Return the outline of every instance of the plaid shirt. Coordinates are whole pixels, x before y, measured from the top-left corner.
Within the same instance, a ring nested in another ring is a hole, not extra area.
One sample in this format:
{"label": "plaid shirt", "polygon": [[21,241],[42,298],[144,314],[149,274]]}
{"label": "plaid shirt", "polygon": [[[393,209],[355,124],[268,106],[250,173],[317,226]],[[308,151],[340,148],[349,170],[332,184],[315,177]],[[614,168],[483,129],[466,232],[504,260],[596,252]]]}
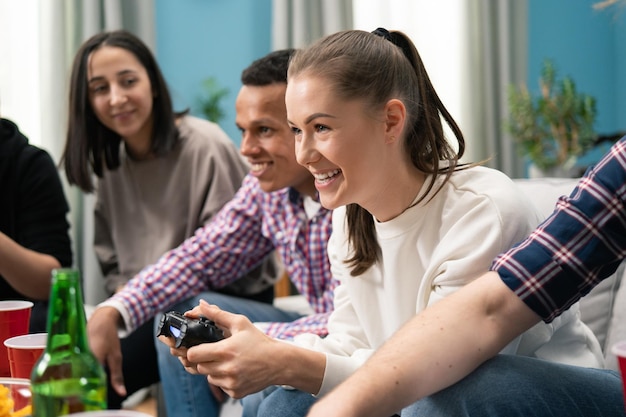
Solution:
{"label": "plaid shirt", "polygon": [[612,274],[626,255],[626,136],[612,147],[605,157],[583,177],[569,197],[563,196],[559,198],[554,213],[547,219],[525,240],[509,251],[498,256],[490,268],[497,271],[505,283],[534,311],[546,321],[550,322],[588,292],[602,280]]}
{"label": "plaid shirt", "polygon": [[315,313],[289,323],[273,323],[265,330],[272,337],[289,338],[303,332],[327,335],[326,324],[333,305],[333,290],[337,282],[331,278],[330,267],[326,247],[331,231],[331,211],[322,207],[313,217],[308,218],[304,209],[302,196],[292,188],[270,193],[261,190],[256,179],[248,174],[233,200],[226,204],[210,223],[199,229],[179,246],[163,255],[157,263],[144,269],[119,292],[110,299],[107,304],[123,305],[129,314],[128,330],[134,329],[168,307],[207,290],[217,289],[233,282],[247,271],[260,264],[272,250],[276,250],[282,260],[291,280],[300,293],[305,296]]}

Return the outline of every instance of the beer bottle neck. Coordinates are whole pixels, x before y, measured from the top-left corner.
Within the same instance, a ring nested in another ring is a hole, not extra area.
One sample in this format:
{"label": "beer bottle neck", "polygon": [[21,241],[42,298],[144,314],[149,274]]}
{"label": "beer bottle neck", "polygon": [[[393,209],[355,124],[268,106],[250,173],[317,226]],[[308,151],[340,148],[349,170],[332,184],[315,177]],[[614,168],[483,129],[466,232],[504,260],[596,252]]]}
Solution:
{"label": "beer bottle neck", "polygon": [[81,351],[88,351],[88,345],[86,331],[86,322],[79,275],[78,271],[71,269],[53,270],[52,277],[52,289],[49,304],[49,312],[47,326],[48,337],[47,344],[48,352],[68,350]]}

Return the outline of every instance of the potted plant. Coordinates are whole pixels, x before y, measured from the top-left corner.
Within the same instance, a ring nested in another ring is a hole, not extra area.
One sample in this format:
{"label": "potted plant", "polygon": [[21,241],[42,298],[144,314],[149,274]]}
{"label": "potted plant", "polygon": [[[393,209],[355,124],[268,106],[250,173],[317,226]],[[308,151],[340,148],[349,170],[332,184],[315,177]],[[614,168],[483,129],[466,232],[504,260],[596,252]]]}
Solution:
{"label": "potted plant", "polygon": [[540,94],[536,97],[532,96],[525,85],[517,86],[509,85],[508,98],[510,117],[505,126],[517,144],[519,152],[547,176],[563,176],[572,171],[578,157],[592,146],[596,137],[594,126],[596,115],[596,101],[594,97],[577,91],[574,81],[569,76],[558,80],[554,65],[550,60],[546,60],[543,65],[539,82]]}
{"label": "potted plant", "polygon": [[206,119],[215,123],[219,123],[226,114],[222,108],[221,102],[229,93],[228,89],[219,86],[215,78],[210,77],[203,80],[203,88],[204,92],[198,101],[201,113],[203,114]]}

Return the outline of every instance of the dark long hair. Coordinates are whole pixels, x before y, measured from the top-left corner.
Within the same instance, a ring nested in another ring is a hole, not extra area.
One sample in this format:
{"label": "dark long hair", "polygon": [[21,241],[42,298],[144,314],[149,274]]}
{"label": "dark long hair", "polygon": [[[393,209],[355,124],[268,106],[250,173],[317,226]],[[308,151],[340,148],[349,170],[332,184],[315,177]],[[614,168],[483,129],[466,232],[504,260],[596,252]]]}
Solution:
{"label": "dark long hair", "polygon": [[[306,49],[296,52],[290,63],[288,78],[307,71],[325,79],[338,96],[346,100],[362,99],[371,109],[378,109],[392,98],[398,98],[405,104],[407,111],[407,127],[404,139],[404,145],[414,166],[424,173],[432,174],[424,197],[433,189],[437,176],[446,175],[436,193],[458,166],[465,149],[465,141],[460,129],[437,95],[415,46],[405,34],[397,31],[389,32],[383,29],[378,29],[372,33],[355,30],[339,32],[321,39]],[[372,215],[357,204],[348,204],[347,209],[348,238],[354,250],[354,255],[346,261],[352,268],[351,274],[355,276],[363,273],[379,260],[380,250],[376,237]],[[445,120],[456,138],[456,151],[445,137],[441,117]]]}
{"label": "dark long hair", "polygon": [[177,117],[187,112],[177,113],[173,111],[171,98],[165,81],[153,55],[147,46],[136,36],[124,29],[96,34],[85,41],[79,49],[74,59],[70,81],[68,126],[64,151],[60,163],[64,168],[69,183],[74,184],[86,192],[94,192],[92,173],[100,178],[103,174],[104,166],[111,171],[120,165],[119,149],[122,138],[99,121],[90,103],[87,77],[89,56],[94,51],[104,46],[110,46],[122,48],[133,54],[144,67],[149,77],[153,93],[153,118],[151,152],[157,155],[163,155],[173,148],[178,140],[178,130],[175,122]]}

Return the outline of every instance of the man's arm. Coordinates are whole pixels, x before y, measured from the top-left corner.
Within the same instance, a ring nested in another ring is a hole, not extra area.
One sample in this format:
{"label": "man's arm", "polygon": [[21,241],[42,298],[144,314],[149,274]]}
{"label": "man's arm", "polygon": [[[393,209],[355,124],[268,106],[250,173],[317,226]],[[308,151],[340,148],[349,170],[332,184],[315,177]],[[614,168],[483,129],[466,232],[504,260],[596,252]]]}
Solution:
{"label": "man's arm", "polygon": [[329,276],[324,282],[324,291],[321,297],[316,297],[315,293],[311,293],[307,298],[311,310],[311,313],[291,322],[279,322],[267,323],[264,329],[267,334],[272,337],[285,340],[290,340],[299,334],[308,333],[312,333],[324,338],[328,333],[327,325],[329,317],[333,309],[334,291],[338,284],[338,281]]}
{"label": "man's arm", "polygon": [[324,417],[328,415],[357,416],[389,416],[406,406],[453,384],[470,373],[486,360],[495,355],[518,335],[539,321],[540,317],[527,307],[501,280],[496,272],[490,272],[423,311],[407,323],[370,358],[368,362],[343,383],[319,401],[311,410],[309,417]]}
{"label": "man's arm", "polygon": [[124,383],[122,368],[122,356],[120,340],[118,332],[122,325],[122,319],[121,315],[114,307],[108,306],[102,306],[97,308],[89,319],[87,323],[88,340],[91,348],[98,361],[109,368],[111,384],[120,396],[126,396],[126,389]]}
{"label": "man's arm", "polygon": [[[132,331],[162,310],[204,290],[215,287],[220,287],[238,273],[238,269],[245,269],[257,263],[256,259],[263,259],[272,249],[271,243],[259,233],[259,217],[254,208],[254,192],[250,190],[253,184],[249,180],[247,188],[242,188],[234,199],[218,214],[216,219],[198,230],[195,235],[185,240],[180,246],[167,252],[153,265],[147,267],[124,286],[121,290],[99,305],[87,323],[90,346],[99,360],[108,365],[114,388],[121,396],[125,392],[122,375],[120,346],[118,334],[119,330]],[[216,263],[222,267],[216,268]]]}
{"label": "man's arm", "polygon": [[257,179],[251,178],[245,182],[234,198],[222,209],[210,223],[196,230],[195,234],[187,239],[180,245],[162,255],[156,263],[145,268],[128,282],[125,286],[108,300],[118,302],[128,313],[125,319],[125,330],[132,331],[164,309],[204,291],[223,287],[231,283],[256,266],[273,250],[273,245],[261,232],[261,220],[256,199],[258,192],[254,185]]}
{"label": "man's arm", "polygon": [[328,334],[327,325],[328,319],[330,312],[327,313],[311,314],[305,316],[291,322],[278,322],[266,323],[263,329],[265,333],[272,337],[284,340],[290,340],[297,335],[305,333],[311,333],[323,337]]}

